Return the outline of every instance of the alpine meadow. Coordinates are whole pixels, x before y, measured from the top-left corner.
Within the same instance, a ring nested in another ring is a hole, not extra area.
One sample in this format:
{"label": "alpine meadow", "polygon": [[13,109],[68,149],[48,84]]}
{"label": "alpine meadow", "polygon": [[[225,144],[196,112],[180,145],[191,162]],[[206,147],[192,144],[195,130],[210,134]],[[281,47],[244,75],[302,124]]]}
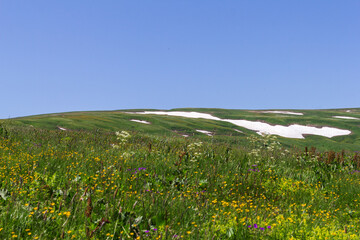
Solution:
{"label": "alpine meadow", "polygon": [[317,0],[290,1],[286,0],[205,0],[120,0],[90,1],[0,0],[0,240],[360,240],[360,0]]}
{"label": "alpine meadow", "polygon": [[[208,113],[220,119],[260,119],[272,124],[288,125],[292,123],[315,126],[324,126],[352,130],[350,135],[330,137],[306,135],[303,139],[286,138],[273,134],[260,134],[224,121],[155,114],[142,114],[146,110],[129,110],[102,112],[76,112],[41,115],[3,120],[0,129],[0,172],[1,176],[0,197],[0,239],[307,239],[359,239],[360,199],[360,154],[359,133],[358,129],[360,109],[296,111],[303,116],[286,113],[213,109],[177,109],[167,112]],[[210,131],[209,136],[197,130]],[[332,116],[350,117],[354,119],[336,118]]]}

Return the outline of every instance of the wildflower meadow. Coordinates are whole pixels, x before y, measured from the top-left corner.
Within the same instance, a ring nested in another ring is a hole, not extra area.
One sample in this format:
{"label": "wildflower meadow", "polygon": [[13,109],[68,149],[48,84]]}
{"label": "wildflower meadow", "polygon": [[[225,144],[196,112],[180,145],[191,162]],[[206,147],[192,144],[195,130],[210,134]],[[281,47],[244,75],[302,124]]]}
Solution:
{"label": "wildflower meadow", "polygon": [[20,126],[2,126],[0,133],[0,239],[305,239],[359,239],[360,224],[360,153],[347,151],[337,152],[332,151],[322,152],[310,147],[305,149],[286,149],[272,136],[254,136],[248,139],[246,146],[240,147],[226,143],[205,142],[195,138],[173,138],[154,136],[126,131],[71,131],[49,130]]}

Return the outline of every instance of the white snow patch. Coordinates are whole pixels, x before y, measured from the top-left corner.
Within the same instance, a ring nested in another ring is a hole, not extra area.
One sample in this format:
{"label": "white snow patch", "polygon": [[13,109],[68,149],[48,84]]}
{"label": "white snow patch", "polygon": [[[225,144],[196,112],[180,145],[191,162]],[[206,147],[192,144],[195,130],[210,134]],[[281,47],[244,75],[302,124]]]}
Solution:
{"label": "white snow patch", "polygon": [[68,130],[62,127],[58,127],[59,130],[65,131]]}
{"label": "white snow patch", "polygon": [[181,136],[188,137],[190,136],[186,134],[185,134]]}
{"label": "white snow patch", "polygon": [[346,116],[333,116],[333,118],[345,119],[360,120],[359,118]]}
{"label": "white snow patch", "polygon": [[[185,117],[192,118],[202,118],[212,120],[216,120],[226,122],[255,131],[259,134],[267,134],[276,135],[288,138],[296,138],[303,139],[305,134],[318,135],[330,138],[336,136],[347,135],[351,134],[351,131],[347,130],[330,127],[322,127],[320,128],[295,124],[289,126],[277,125],[271,125],[267,123],[256,121],[243,120],[223,119],[218,118],[206,113],[190,112],[180,112],[149,111],[144,112],[138,112],[138,114],[151,114],[164,115]],[[195,130],[199,132],[205,130]],[[202,132],[206,134],[211,132],[206,131],[207,133]]]}
{"label": "white snow patch", "polygon": [[352,111],[350,110],[346,110],[347,113],[348,111],[348,113]]}
{"label": "white snow patch", "polygon": [[170,112],[160,111],[147,111],[143,112],[135,112],[138,114],[149,114],[164,115],[175,116],[191,118],[200,118],[214,120],[220,120],[222,119],[218,118],[206,113],[190,112],[186,112],[174,111]]}
{"label": "white snow patch", "polygon": [[232,129],[235,131],[240,133],[244,133],[243,132],[237,129]]}
{"label": "white snow patch", "polygon": [[131,119],[130,121],[141,123],[146,124],[152,124],[150,122],[141,120]]}
{"label": "white snow patch", "polygon": [[281,114],[296,115],[303,115],[303,113],[296,112],[284,111],[260,111],[263,113],[270,113]]}
{"label": "white snow patch", "polygon": [[213,133],[205,130],[195,130],[198,132],[203,133],[209,136],[213,136]]}
{"label": "white snow patch", "polygon": [[276,135],[288,138],[295,138],[304,139],[303,134],[307,134],[324,136],[330,138],[336,136],[347,135],[352,132],[348,130],[344,130],[330,127],[325,127],[319,128],[301,125],[295,124],[289,126],[277,125],[274,126],[267,123],[259,122],[260,121],[255,122],[246,120],[223,120],[229,122],[242,127],[255,131],[259,134],[267,134]]}

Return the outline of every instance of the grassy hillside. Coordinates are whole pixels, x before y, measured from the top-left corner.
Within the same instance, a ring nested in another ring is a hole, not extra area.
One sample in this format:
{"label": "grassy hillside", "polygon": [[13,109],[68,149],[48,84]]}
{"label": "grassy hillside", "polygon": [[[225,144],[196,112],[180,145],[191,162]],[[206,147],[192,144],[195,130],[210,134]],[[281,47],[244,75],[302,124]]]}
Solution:
{"label": "grassy hillside", "polygon": [[[160,124],[151,126],[142,126],[144,131],[149,127],[155,133],[168,132],[168,137],[141,133],[138,128],[129,135],[122,133],[117,135],[112,132],[99,130],[85,131],[64,131],[53,129],[59,123],[68,128],[86,123],[90,126],[112,122],[116,128],[116,117],[131,126],[122,113],[71,113],[58,116],[51,115],[25,118],[30,123],[39,123],[47,129],[18,125],[12,125],[2,129],[0,137],[0,239],[202,239],[297,239],[301,240],[336,239],[359,239],[360,227],[360,157],[358,153],[328,151],[324,153],[311,149],[305,151],[287,151],[270,136],[262,137],[254,135],[241,147],[227,143],[228,138],[221,143],[199,142],[197,138],[171,137],[170,124],[188,129],[199,126],[197,121],[180,119],[174,124],[171,118],[144,116],[144,118]],[[231,127],[204,120],[209,128],[215,126],[225,132]],[[76,121],[85,116],[93,116],[92,120]],[[98,117],[107,115],[107,122]]]}
{"label": "grassy hillside", "polygon": [[[76,112],[47,114],[11,119],[11,124],[26,125],[47,129],[54,129],[61,127],[71,130],[89,130],[100,129],[111,132],[119,130],[126,130],[158,136],[164,136],[181,137],[185,135],[205,141],[220,142],[225,142],[235,144],[246,144],[246,138],[251,135],[256,134],[254,131],[234,125],[230,123],[212,120],[156,115],[143,115],[132,113],[146,110],[142,109],[137,109],[135,110],[104,111],[82,112]],[[275,125],[284,125],[297,124],[314,126],[319,127],[326,126],[349,130],[353,133],[351,135],[328,138],[320,136],[309,135],[304,139],[294,139],[279,137],[279,141],[285,146],[292,148],[294,147],[303,148],[306,146],[313,146],[323,150],[340,150],[344,149],[352,151],[360,151],[360,120],[344,119],[333,118],[333,116],[347,116],[360,118],[360,109],[309,110],[297,110],[294,112],[300,112],[304,114],[303,116],[267,113],[262,113],[261,111],[243,110],[211,109],[186,109],[174,109],[169,111],[193,111],[207,113],[223,119],[241,119],[253,121],[261,121]],[[213,132],[214,136],[210,137],[196,131],[198,129]],[[147,121],[151,123],[150,125],[129,121],[133,119]],[[242,133],[235,131],[234,129],[240,130]]]}

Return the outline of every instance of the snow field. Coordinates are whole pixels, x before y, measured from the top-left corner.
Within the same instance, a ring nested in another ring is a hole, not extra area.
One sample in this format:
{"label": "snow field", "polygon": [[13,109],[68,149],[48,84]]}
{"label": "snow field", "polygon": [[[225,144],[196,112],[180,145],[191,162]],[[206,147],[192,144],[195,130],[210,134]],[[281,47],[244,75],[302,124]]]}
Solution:
{"label": "snow field", "polygon": [[[336,136],[348,135],[351,134],[351,131],[347,130],[330,127],[317,127],[294,124],[288,126],[278,125],[270,125],[270,124],[258,121],[241,120],[225,119],[221,119],[206,113],[190,112],[172,111],[174,112],[158,111],[146,111],[144,112],[135,112],[138,114],[150,114],[163,115],[184,117],[191,118],[198,118],[228,122],[233,124],[237,126],[243,127],[247,129],[255,131],[259,134],[266,134],[277,135],[282,137],[291,138],[304,139],[304,135],[317,135],[326,137],[330,138]],[[210,132],[206,131],[203,134],[210,134]],[[205,130],[196,130],[196,131],[200,132]],[[296,113],[297,116],[301,113]]]}

